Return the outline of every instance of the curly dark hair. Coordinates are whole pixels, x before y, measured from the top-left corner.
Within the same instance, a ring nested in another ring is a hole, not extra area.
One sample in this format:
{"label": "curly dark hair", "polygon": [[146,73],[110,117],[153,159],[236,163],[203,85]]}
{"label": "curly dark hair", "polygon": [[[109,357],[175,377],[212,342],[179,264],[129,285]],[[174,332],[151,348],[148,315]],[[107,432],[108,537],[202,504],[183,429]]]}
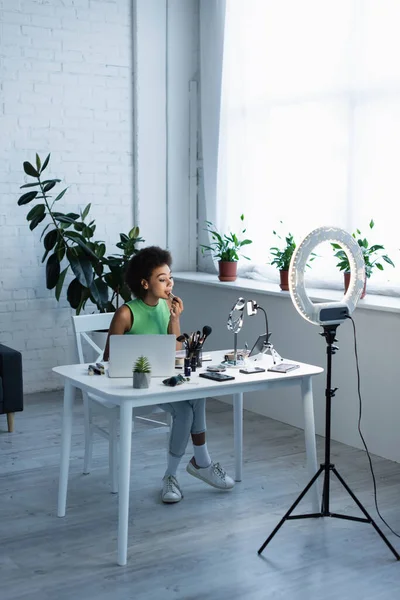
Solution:
{"label": "curly dark hair", "polygon": [[142,249],[130,259],[125,274],[125,281],[133,294],[137,298],[143,299],[146,295],[146,291],[141,284],[142,279],[150,280],[149,279],[154,269],[165,264],[170,267],[172,263],[172,258],[170,252],[157,246],[151,246]]}

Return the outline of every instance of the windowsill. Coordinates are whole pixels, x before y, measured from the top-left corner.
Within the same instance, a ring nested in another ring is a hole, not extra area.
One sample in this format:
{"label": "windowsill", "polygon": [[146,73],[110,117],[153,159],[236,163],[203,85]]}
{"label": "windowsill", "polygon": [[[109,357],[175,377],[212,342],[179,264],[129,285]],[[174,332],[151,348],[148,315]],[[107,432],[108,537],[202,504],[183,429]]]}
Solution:
{"label": "windowsill", "polygon": [[[220,282],[217,275],[208,273],[187,271],[188,272],[173,272],[174,280],[201,285],[206,285],[248,292],[255,292],[263,294],[284,297],[290,297],[289,292],[281,291],[278,284],[257,280],[238,277],[236,281],[232,282]],[[368,295],[368,290],[366,297],[358,302],[357,308],[362,309],[374,310],[388,312],[400,312],[400,298],[372,294]],[[307,291],[310,298],[313,302],[319,302],[340,301],[343,297],[343,292],[335,290],[321,289],[308,289]]]}

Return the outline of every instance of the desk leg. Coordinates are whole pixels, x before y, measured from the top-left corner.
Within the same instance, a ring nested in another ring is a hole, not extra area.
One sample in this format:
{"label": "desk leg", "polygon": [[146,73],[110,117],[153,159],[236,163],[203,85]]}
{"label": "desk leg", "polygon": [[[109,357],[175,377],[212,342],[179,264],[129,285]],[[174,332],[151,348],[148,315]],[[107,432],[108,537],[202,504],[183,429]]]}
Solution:
{"label": "desk leg", "polygon": [[[310,479],[318,472],[316,448],[315,428],[313,402],[312,383],[311,376],[302,378],[301,389],[303,405],[306,454],[307,458],[307,466]],[[312,507],[314,512],[320,512],[318,489],[317,481],[311,488]]]}
{"label": "desk leg", "polygon": [[234,394],[233,397],[234,430],[234,443],[235,465],[235,481],[240,482],[242,479],[242,466],[243,444],[243,393],[238,394]]}
{"label": "desk leg", "polygon": [[129,512],[130,466],[131,468],[131,446],[132,424],[132,403],[126,399],[120,406],[120,456],[119,479],[119,500],[118,533],[118,564],[122,566],[127,565],[128,522]]}
{"label": "desk leg", "polygon": [[65,379],[64,390],[63,417],[62,422],[61,449],[60,472],[59,479],[58,502],[58,508],[57,515],[60,517],[64,517],[66,512],[66,502],[68,482],[71,442],[72,429],[73,407],[75,395],[75,389],[69,381]]}

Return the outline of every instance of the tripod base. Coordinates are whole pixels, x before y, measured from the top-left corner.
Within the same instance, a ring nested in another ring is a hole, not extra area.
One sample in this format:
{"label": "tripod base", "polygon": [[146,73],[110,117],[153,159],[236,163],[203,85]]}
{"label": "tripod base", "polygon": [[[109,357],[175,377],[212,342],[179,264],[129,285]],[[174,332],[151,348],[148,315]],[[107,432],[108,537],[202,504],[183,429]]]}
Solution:
{"label": "tripod base", "polygon": [[[320,468],[303,490],[275,528],[257,552],[260,555],[268,544],[279,530],[286,520],[310,518],[314,518],[329,517],[355,521],[371,524],[391,551],[397,560],[400,560],[400,556],[381,530],[352,491],[338,472],[333,464],[329,464],[325,463],[320,466]],[[333,473],[348,493],[365,516],[364,518],[329,512],[329,477],[331,472]],[[291,514],[311,487],[317,480],[321,474],[325,475],[321,512],[317,513],[310,513],[295,515]]]}

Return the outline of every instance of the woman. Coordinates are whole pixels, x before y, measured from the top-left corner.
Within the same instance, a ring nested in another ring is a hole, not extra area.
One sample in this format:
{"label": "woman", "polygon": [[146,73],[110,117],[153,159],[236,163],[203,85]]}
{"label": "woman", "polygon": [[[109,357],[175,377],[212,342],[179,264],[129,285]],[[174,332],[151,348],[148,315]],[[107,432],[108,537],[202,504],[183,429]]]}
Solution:
{"label": "woman", "polygon": [[[103,359],[108,361],[109,349],[109,336],[116,334],[174,334],[177,338],[180,334],[180,316],[183,311],[183,303],[181,299],[172,295],[173,281],[170,268],[173,259],[168,251],[155,246],[141,249],[129,262],[125,278],[127,284],[135,297],[117,310],[111,323]],[[212,461],[208,452],[206,440],[205,398],[159,405],[162,409],[172,414],[172,421],[167,468],[164,476],[161,496],[164,503],[177,503],[184,497],[177,479],[177,472],[181,459],[185,452],[190,435],[192,439],[194,455],[186,467],[188,473],[219,489],[228,490],[234,486],[234,481],[219,464]]]}

